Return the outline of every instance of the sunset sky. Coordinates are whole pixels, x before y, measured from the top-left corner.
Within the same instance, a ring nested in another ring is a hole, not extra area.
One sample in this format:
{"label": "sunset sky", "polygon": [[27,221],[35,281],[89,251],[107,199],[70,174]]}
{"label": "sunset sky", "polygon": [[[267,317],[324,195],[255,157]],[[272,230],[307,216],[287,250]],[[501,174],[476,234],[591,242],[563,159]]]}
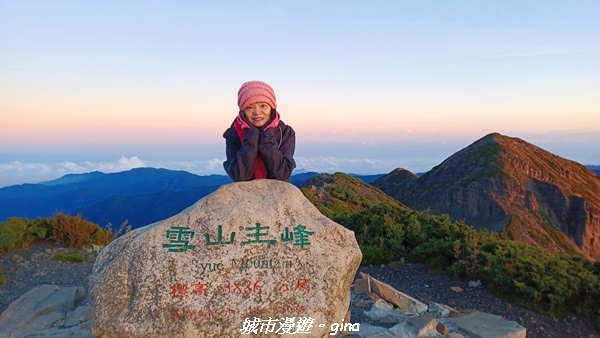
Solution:
{"label": "sunset sky", "polygon": [[391,172],[396,166],[423,173],[491,131],[519,138],[569,159],[585,164],[600,165],[600,1],[340,1],[178,1],[121,0],[117,1],[0,0],[0,186],[54,179],[68,173],[111,172],[146,166],[186,170],[198,174],[224,174],[225,145],[222,135],[237,113],[237,89],[247,80],[264,80],[275,89],[281,119],[297,131],[296,172],[307,171],[370,174]]}

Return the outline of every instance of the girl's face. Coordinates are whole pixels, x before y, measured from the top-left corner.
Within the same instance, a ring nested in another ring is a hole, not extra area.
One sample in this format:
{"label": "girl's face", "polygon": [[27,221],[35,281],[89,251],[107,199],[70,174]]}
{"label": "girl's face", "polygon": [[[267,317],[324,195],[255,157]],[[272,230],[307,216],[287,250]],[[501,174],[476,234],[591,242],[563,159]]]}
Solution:
{"label": "girl's face", "polygon": [[258,128],[264,126],[268,122],[270,118],[271,108],[267,103],[263,102],[260,102],[249,105],[243,110],[246,118],[251,124]]}

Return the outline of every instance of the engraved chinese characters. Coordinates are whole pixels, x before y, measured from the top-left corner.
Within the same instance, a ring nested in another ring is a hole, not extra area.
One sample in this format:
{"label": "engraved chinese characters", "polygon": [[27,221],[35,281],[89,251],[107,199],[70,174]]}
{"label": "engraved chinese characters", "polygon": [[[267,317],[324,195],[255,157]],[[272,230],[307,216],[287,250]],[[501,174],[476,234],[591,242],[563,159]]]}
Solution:
{"label": "engraved chinese characters", "polygon": [[[261,317],[282,319],[294,317],[310,317],[319,323],[338,323],[345,317],[349,304],[350,286],[361,259],[361,254],[352,232],[324,217],[302,194],[299,189],[289,183],[273,180],[255,180],[225,185],[179,214],[163,221],[137,229],[113,242],[101,252],[95,264],[90,283],[90,296],[95,317],[93,328],[96,335],[105,334],[116,337],[162,337],[167,336],[190,337],[238,337],[245,318]],[[329,336],[330,325],[311,331],[312,338]],[[258,336],[272,336],[264,333]]]}
{"label": "engraved chinese characters", "polygon": [[[171,252],[183,252],[196,248],[188,243],[194,238],[195,232],[186,227],[173,226],[165,232],[168,242],[162,245]],[[289,242],[293,241],[293,245],[302,248],[311,244],[307,238],[315,233],[307,230],[305,226],[301,225],[293,226],[293,232],[290,232],[288,227],[284,227],[284,231],[280,236],[280,242]],[[257,244],[263,243],[270,244],[275,244],[276,239],[268,239],[264,238],[268,235],[269,226],[263,226],[259,223],[255,223],[255,227],[246,227],[246,239],[240,242],[240,245]],[[208,246],[213,245],[230,245],[234,244],[236,232],[231,232],[228,241],[223,241],[222,232],[222,225],[217,225],[217,237],[215,241],[211,241],[209,233],[204,233],[205,242],[204,244]]]}

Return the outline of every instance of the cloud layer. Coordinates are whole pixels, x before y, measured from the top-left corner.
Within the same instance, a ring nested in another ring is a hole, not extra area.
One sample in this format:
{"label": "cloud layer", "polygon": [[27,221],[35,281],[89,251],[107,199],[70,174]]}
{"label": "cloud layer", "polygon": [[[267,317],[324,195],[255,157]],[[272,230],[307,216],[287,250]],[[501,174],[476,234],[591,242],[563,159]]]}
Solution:
{"label": "cloud layer", "polygon": [[[85,161],[80,162],[68,161],[49,163],[27,163],[19,161],[14,161],[6,163],[0,163],[0,187],[28,183],[36,183],[56,179],[68,174],[78,174],[99,171],[105,173],[119,172],[141,167],[147,167],[164,168],[174,170],[183,170],[200,175],[209,175],[213,174],[226,175],[222,165],[224,159],[217,158],[195,161],[154,161],[144,160],[136,156],[127,157],[123,156],[114,161],[101,161],[97,162]],[[295,173],[310,171],[332,173],[340,171],[348,173],[369,174],[386,173],[395,168],[396,161],[364,158],[322,157],[309,158],[305,157],[296,157],[297,167]]]}
{"label": "cloud layer", "polygon": [[[450,140],[446,142],[412,142],[381,144],[333,144],[303,145],[295,158],[297,165],[295,173],[307,172],[332,173],[339,172],[359,174],[384,174],[401,167],[416,173],[428,171],[456,152],[468,146],[473,140]],[[68,174],[77,174],[98,171],[106,173],[119,172],[141,167],[149,167],[182,170],[199,175],[209,175],[213,174],[226,175],[222,165],[225,159],[215,155],[209,146],[198,150],[194,155],[200,155],[200,160],[180,160],[175,150],[168,151],[174,158],[165,160],[165,153],[153,148],[150,153],[133,152],[131,156],[115,156],[116,160],[110,160],[111,155],[104,155],[96,161],[84,160],[52,161],[51,159],[29,161],[24,159],[0,162],[0,187],[26,183],[36,183],[56,179]],[[600,165],[600,153],[598,132],[571,131],[523,135],[517,135],[526,141],[564,158],[578,162],[584,165]],[[0,151],[0,158],[16,158],[10,154],[3,155]],[[73,159],[81,155],[73,154],[68,158]],[[208,151],[200,154],[203,149]]]}
{"label": "cloud layer", "polygon": [[128,157],[123,156],[115,161],[102,161],[94,163],[89,161],[79,162],[80,163],[70,161],[51,163],[26,163],[19,161],[14,161],[6,163],[0,163],[0,187],[25,183],[35,183],[55,179],[63,176],[67,174],[74,174],[85,173],[95,171],[100,171],[105,173],[109,173],[129,170],[134,168],[147,166],[145,162],[136,156]]}

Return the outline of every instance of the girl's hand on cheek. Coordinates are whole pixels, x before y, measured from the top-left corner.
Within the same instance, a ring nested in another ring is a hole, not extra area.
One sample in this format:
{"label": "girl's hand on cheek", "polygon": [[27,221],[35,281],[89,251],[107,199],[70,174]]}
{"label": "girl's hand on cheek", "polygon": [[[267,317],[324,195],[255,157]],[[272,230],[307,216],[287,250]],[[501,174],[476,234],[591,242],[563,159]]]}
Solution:
{"label": "girl's hand on cheek", "polygon": [[259,138],[259,143],[262,144],[274,144],[276,143],[276,139],[277,133],[275,132],[279,129],[275,128],[271,128],[261,132]]}
{"label": "girl's hand on cheek", "polygon": [[251,141],[252,140],[258,140],[259,135],[259,131],[258,128],[257,128],[251,124],[248,125],[251,126],[248,128],[244,128],[244,139],[247,140]]}

